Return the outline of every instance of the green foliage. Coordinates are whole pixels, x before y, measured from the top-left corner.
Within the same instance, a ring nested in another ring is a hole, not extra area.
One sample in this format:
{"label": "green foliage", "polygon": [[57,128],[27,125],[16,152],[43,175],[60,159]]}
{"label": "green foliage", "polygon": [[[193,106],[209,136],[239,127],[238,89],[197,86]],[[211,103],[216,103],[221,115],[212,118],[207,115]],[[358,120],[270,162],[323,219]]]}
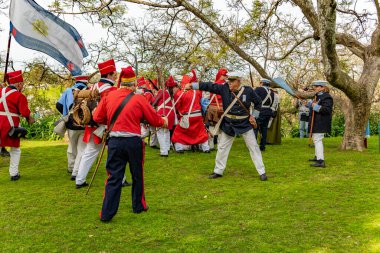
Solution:
{"label": "green foliage", "polygon": [[340,114],[336,115],[334,115],[332,121],[332,125],[331,134],[328,136],[333,137],[342,136],[344,135],[345,127],[345,122],[344,115]]}
{"label": "green foliage", "polygon": [[[333,115],[332,125],[332,129],[331,134],[327,136],[329,137],[337,137],[342,136],[344,135],[345,127],[345,119],[343,114],[337,114]],[[379,112],[375,112],[370,114],[370,131],[371,135],[377,135],[379,134],[378,130],[378,126],[380,123],[380,114]],[[299,125],[298,123],[292,127],[290,131],[285,133],[285,136],[290,136],[294,138],[298,138],[299,136]]]}
{"label": "green foliage", "polygon": [[58,120],[60,116],[54,115],[50,115],[37,119],[35,123],[30,125],[25,120],[22,120],[22,126],[26,128],[28,132],[27,137],[27,139],[52,141],[61,139],[62,138],[53,132],[54,126],[54,122]]}
{"label": "green foliage", "polygon": [[373,112],[375,113],[371,113],[370,118],[370,131],[371,135],[377,135],[379,134],[378,127],[380,123],[380,112]]}
{"label": "green foliage", "polygon": [[[56,142],[24,141],[22,145],[22,157],[20,166],[21,180],[14,182],[9,180],[8,168],[9,158],[0,158],[0,225],[1,252],[209,252],[364,252],[372,253],[379,252],[380,190],[378,186],[380,158],[376,138],[370,139],[368,151],[360,152],[337,150],[342,138],[328,138],[324,139],[327,169],[311,169],[307,160],[314,155],[314,149],[307,148],[307,140],[285,139],[280,146],[268,146],[263,155],[269,181],[260,182],[242,138],[238,138],[232,147],[224,177],[216,180],[207,179],[208,174],[213,171],[215,154],[189,153],[181,155],[170,153],[170,158],[159,158],[159,151],[147,148],[144,173],[146,199],[150,210],[138,215],[131,212],[131,187],[123,188],[118,213],[110,223],[100,223],[99,217],[106,174],[104,158],[89,194],[85,195],[86,188],[77,190],[66,171],[67,162],[66,153],[67,145],[60,141]],[[127,178],[130,182],[130,176],[128,171]]]}
{"label": "green foliage", "polygon": [[265,10],[265,6],[263,2],[259,0],[254,0],[253,3],[253,7],[251,13],[251,15],[253,20],[258,21],[260,18],[262,14]]}

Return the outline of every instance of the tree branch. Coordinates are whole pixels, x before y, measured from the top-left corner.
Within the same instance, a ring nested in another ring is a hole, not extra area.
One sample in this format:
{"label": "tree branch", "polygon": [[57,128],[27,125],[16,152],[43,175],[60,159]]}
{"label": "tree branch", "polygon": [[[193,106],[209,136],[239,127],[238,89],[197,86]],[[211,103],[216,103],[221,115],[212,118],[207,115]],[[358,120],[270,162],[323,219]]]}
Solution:
{"label": "tree branch", "polygon": [[321,41],[321,45],[323,60],[325,71],[325,75],[328,81],[335,87],[343,91],[352,101],[356,101],[360,100],[360,95],[359,88],[351,77],[346,73],[341,70],[340,66],[339,59],[336,49],[336,8],[337,4],[335,0],[318,0],[318,7],[320,20],[319,21]]}
{"label": "tree branch", "polygon": [[379,0],[374,0],[374,2],[377,12],[378,24],[380,21],[380,7]]}
{"label": "tree branch", "polygon": [[163,48],[165,48],[166,45],[170,35],[173,27],[174,25],[175,20],[177,17],[177,15],[183,10],[180,10],[176,12],[173,17],[171,21],[170,27],[164,42]]}
{"label": "tree branch", "polygon": [[[59,9],[53,10],[52,11],[58,14],[76,15],[78,15],[90,13],[98,13],[102,11],[107,8],[111,13],[112,15],[112,12],[109,6],[112,4],[113,0],[109,0],[108,2],[103,2],[105,1],[101,0],[101,5],[98,7],[94,9],[93,8],[89,9],[86,6],[82,5],[85,9],[84,11],[78,12],[65,12]],[[73,3],[74,5],[74,2]]]}
{"label": "tree branch", "polygon": [[152,7],[161,8],[175,8],[181,6],[178,4],[160,4],[147,1],[139,0],[123,0],[121,1],[127,2],[139,4],[148,6]]}
{"label": "tree branch", "polygon": [[273,3],[269,11],[268,12],[267,16],[263,22],[262,29],[266,27],[269,19],[273,14],[281,2],[283,0],[277,0],[277,1]]}
{"label": "tree branch", "polygon": [[[322,17],[317,14],[311,1],[312,0],[293,0],[291,1],[299,7],[314,30],[314,39],[319,41],[320,34],[319,21]],[[337,33],[336,36],[336,43],[342,45],[346,47],[353,53],[360,58],[364,60],[365,54],[365,46],[358,41],[355,37],[349,34],[343,33]],[[374,0],[377,1],[379,0]]]}
{"label": "tree branch", "polygon": [[183,6],[186,10],[192,13],[201,20],[213,31],[232,49],[241,57],[252,65],[258,72],[262,77],[268,78],[270,79],[269,75],[267,73],[261,65],[255,60],[250,56],[235,43],[231,40],[227,34],[216,24],[198,9],[185,0],[175,0],[175,2],[179,5]]}
{"label": "tree branch", "polygon": [[305,16],[309,23],[312,27],[315,32],[316,37],[315,38],[317,39],[319,33],[318,18],[317,14],[314,8],[313,4],[311,0],[292,0],[293,3],[299,7]]}
{"label": "tree branch", "polygon": [[378,56],[380,56],[380,7],[379,0],[374,0],[374,2],[376,6],[378,20],[377,23],[378,23],[377,26],[376,30],[373,32],[371,40],[371,49],[374,50],[374,54]]}
{"label": "tree branch", "polygon": [[296,43],[289,51],[282,56],[280,57],[273,57],[267,59],[269,60],[280,61],[285,59],[286,58],[300,45],[307,40],[310,39],[314,38],[314,35],[309,35],[305,37],[304,38],[297,42]]}
{"label": "tree branch", "polygon": [[364,60],[365,56],[365,54],[366,46],[365,46],[361,43],[353,36],[349,34],[345,33],[337,33],[336,36],[336,43],[344,46],[348,49],[354,54],[360,58]]}

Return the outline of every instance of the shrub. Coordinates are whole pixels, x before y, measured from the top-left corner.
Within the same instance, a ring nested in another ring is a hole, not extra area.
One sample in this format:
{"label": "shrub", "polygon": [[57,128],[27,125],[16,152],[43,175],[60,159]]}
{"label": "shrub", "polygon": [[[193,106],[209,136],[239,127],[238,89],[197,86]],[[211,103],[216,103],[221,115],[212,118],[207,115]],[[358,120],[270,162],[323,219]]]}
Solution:
{"label": "shrub", "polygon": [[58,140],[62,138],[53,132],[54,126],[54,122],[59,119],[59,116],[55,115],[50,115],[37,119],[35,123],[31,125],[27,124],[27,123],[25,119],[22,120],[21,125],[27,129],[28,133],[26,137],[29,139],[38,140],[48,140],[46,141],[54,140]]}

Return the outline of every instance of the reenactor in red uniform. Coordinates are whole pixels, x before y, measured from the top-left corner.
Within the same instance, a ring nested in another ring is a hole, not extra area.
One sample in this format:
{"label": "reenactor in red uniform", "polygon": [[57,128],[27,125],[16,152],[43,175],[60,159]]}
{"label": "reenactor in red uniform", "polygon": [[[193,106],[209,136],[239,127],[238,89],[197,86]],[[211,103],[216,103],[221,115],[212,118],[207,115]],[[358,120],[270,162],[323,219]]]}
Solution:
{"label": "reenactor in red uniform", "polygon": [[[170,130],[172,130],[174,125],[176,116],[175,109],[173,108],[174,104],[173,97],[173,93],[170,93],[168,89],[160,89],[156,96],[156,110],[158,114],[168,117],[168,125],[167,129],[160,128],[156,131],[157,137],[158,142],[160,147],[160,155],[163,157],[168,157],[169,152],[170,148]],[[166,84],[166,88],[171,88],[177,85],[171,75]]]}
{"label": "reenactor in red uniform", "polygon": [[[122,181],[125,171],[126,165],[129,164],[133,182],[132,189],[132,208],[134,213],[139,213],[149,210],[145,200],[143,171],[145,151],[145,145],[141,137],[141,128],[140,123],[143,118],[152,126],[157,127],[167,127],[167,118],[158,115],[143,96],[134,93],[136,89],[136,76],[131,66],[121,71],[120,78],[120,89],[110,92],[110,95],[101,100],[94,113],[94,120],[100,124],[106,124],[110,131],[108,143],[108,156],[106,166],[108,177],[105,184],[105,190],[102,210],[100,214],[100,219],[105,222],[109,221],[116,215],[119,205],[121,193]],[[123,102],[124,104],[123,108],[116,117],[115,113]],[[111,126],[111,122],[115,115],[115,119],[113,126]]]}
{"label": "reenactor in red uniform", "polygon": [[[220,95],[212,93],[209,94],[210,98],[210,103],[207,109],[205,120],[206,121],[204,122],[209,124],[209,133],[213,133],[215,129],[215,125],[219,122],[220,116],[224,113],[223,108],[222,99]],[[222,68],[218,70],[218,72],[215,79],[215,84],[223,85],[226,81],[227,79],[227,75],[228,71],[226,69]],[[209,142],[210,150],[214,150],[214,136],[216,139],[218,135],[212,136],[212,134],[209,134]]]}
{"label": "reenactor in red uniform", "polygon": [[20,144],[20,136],[26,135],[26,130],[19,127],[20,121],[20,116],[25,117],[30,125],[35,122],[34,121],[30,114],[30,110],[28,106],[27,98],[21,93],[23,89],[23,79],[21,70],[13,72],[7,73],[6,80],[9,85],[8,87],[0,88],[0,147],[11,147],[10,152],[10,164],[9,171],[12,182],[20,179],[19,168],[19,164],[21,155]]}
{"label": "reenactor in red uniform", "polygon": [[[175,95],[175,101],[178,101],[175,107],[180,115],[180,119],[178,124],[175,129],[172,137],[172,141],[174,144],[176,152],[181,153],[185,151],[190,150],[193,145],[199,145],[200,150],[206,153],[210,152],[208,141],[208,135],[203,121],[203,117],[201,111],[201,106],[200,101],[202,97],[201,91],[192,90],[190,91],[183,91],[179,90]],[[193,73],[193,78],[189,78],[189,76],[184,76],[182,83],[183,86],[194,81],[195,73]]]}
{"label": "reenactor in red uniform", "polygon": [[[94,131],[99,127],[95,124],[84,127],[85,128],[83,140],[87,144],[82,156],[79,167],[77,175],[72,174],[72,180],[76,180],[76,187],[79,188],[87,186],[86,179],[88,173],[100,151],[102,146],[102,139],[94,134]],[[91,87],[91,90],[97,89],[99,92],[102,100],[107,96],[109,92],[118,89],[114,86],[117,76],[116,67],[113,59],[97,64],[101,75],[100,81]]]}

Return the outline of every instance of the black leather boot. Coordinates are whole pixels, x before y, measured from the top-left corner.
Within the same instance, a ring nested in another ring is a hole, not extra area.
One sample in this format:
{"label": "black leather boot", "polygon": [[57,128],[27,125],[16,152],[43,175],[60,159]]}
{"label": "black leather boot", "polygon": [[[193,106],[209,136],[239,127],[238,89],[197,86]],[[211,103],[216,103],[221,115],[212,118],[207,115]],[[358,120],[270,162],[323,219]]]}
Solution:
{"label": "black leather boot", "polygon": [[316,156],[313,158],[308,160],[308,161],[313,162],[317,162],[317,157]]}
{"label": "black leather boot", "polygon": [[312,167],[316,167],[325,168],[326,166],[324,160],[317,160],[315,164],[311,164],[310,166]]}

